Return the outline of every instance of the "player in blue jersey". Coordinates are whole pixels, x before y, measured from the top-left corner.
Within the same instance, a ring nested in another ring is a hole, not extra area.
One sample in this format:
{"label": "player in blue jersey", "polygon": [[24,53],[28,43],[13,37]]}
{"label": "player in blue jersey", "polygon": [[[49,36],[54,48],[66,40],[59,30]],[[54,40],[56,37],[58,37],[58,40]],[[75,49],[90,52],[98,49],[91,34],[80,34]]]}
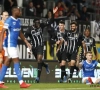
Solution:
{"label": "player in blue jersey", "polygon": [[94,84],[92,83],[96,84],[100,84],[100,78],[96,78],[94,74],[94,71],[96,67],[100,67],[100,62],[99,64],[96,60],[92,60],[92,58],[93,56],[91,51],[89,51],[86,53],[86,57],[87,59],[86,60],[80,63],[79,64],[79,60],[77,60],[77,67],[78,65],[80,69],[81,67],[83,71],[83,74],[82,83],[89,84]]}
{"label": "player in blue jersey", "polygon": [[20,69],[19,58],[17,50],[17,46],[18,36],[24,41],[27,46],[27,47],[31,49],[31,46],[25,38],[22,32],[21,33],[21,28],[20,19],[17,18],[21,15],[20,9],[17,7],[13,7],[12,12],[12,16],[9,17],[5,22],[4,27],[1,34],[0,39],[0,51],[2,51],[2,47],[3,43],[2,45],[3,35],[6,30],[7,32],[6,38],[4,42],[4,46],[8,47],[7,48],[8,57],[5,58],[5,61],[1,71],[2,74],[0,74],[0,84],[0,88],[8,88],[8,87],[1,83],[1,81],[3,81],[5,75],[9,64],[10,63],[10,59],[12,59],[14,63],[14,68],[20,85],[20,88],[27,88],[31,85],[29,84],[27,84],[23,81]]}

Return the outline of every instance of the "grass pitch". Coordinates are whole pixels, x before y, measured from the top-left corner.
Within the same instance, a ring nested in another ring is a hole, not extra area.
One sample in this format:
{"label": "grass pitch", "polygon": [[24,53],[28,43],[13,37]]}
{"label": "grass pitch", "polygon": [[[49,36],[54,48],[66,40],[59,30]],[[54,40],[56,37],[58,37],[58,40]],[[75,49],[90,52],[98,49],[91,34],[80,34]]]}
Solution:
{"label": "grass pitch", "polygon": [[0,90],[91,90],[95,89],[96,90],[100,90],[100,84],[98,88],[97,85],[91,85],[93,86],[82,84],[78,84],[80,83],[75,84],[71,83],[73,84],[61,83],[37,83],[39,84],[33,83],[29,88],[23,89],[19,87],[19,84],[15,83],[17,84],[12,84],[14,83],[10,84],[4,84],[10,88],[5,89],[1,89],[0,87]]}

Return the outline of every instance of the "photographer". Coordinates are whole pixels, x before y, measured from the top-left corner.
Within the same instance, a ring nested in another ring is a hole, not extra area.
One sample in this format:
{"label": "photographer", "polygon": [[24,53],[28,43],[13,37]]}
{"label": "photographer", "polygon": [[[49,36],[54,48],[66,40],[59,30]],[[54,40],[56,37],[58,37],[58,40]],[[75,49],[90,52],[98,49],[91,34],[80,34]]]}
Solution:
{"label": "photographer", "polygon": [[[29,38],[31,39],[32,43],[32,52],[34,55],[38,63],[38,74],[36,79],[35,80],[36,83],[39,83],[40,79],[41,71],[42,71],[42,67],[45,67],[46,69],[47,75],[48,73],[49,75],[50,71],[47,64],[46,64],[42,61],[43,53],[43,39],[42,30],[40,26],[40,20],[38,19],[36,19],[32,22],[34,22],[34,25],[29,27],[26,32],[25,35],[26,38],[30,37]],[[30,55],[30,51],[28,48],[28,52]]]}

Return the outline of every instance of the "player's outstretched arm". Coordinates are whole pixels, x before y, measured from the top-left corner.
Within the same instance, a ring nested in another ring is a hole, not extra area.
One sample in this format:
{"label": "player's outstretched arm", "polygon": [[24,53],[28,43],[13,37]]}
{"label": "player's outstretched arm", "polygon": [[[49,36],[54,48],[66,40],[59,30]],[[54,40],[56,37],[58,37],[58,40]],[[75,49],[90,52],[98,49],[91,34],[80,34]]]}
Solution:
{"label": "player's outstretched arm", "polygon": [[95,40],[93,38],[93,49],[95,56],[96,61],[98,58],[98,56],[96,48]]}
{"label": "player's outstretched arm", "polygon": [[20,31],[20,36],[19,34],[20,37],[25,43],[30,50],[31,50],[32,46],[31,45],[26,39],[24,36],[25,35],[21,32],[23,31]]}
{"label": "player's outstretched arm", "polygon": [[79,62],[80,60],[79,61],[80,57],[78,56],[77,55],[76,65],[77,67],[82,68],[82,62]]}
{"label": "player's outstretched arm", "polygon": [[4,27],[2,31],[0,34],[0,53],[2,51],[3,47],[3,43],[4,33],[6,30]]}
{"label": "player's outstretched arm", "polygon": [[82,45],[84,50],[84,57],[86,54],[86,45],[84,41],[82,41]]}

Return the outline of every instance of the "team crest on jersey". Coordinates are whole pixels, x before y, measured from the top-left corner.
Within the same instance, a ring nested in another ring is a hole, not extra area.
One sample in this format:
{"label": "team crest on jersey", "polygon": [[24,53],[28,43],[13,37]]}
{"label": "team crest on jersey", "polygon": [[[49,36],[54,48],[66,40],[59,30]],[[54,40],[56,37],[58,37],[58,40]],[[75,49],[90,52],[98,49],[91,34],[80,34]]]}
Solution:
{"label": "team crest on jersey", "polygon": [[90,38],[90,43],[92,43],[93,42]]}
{"label": "team crest on jersey", "polygon": [[76,33],[75,37],[78,38],[78,35]]}
{"label": "team crest on jersey", "polygon": [[16,22],[13,22],[13,25],[16,25]]}

